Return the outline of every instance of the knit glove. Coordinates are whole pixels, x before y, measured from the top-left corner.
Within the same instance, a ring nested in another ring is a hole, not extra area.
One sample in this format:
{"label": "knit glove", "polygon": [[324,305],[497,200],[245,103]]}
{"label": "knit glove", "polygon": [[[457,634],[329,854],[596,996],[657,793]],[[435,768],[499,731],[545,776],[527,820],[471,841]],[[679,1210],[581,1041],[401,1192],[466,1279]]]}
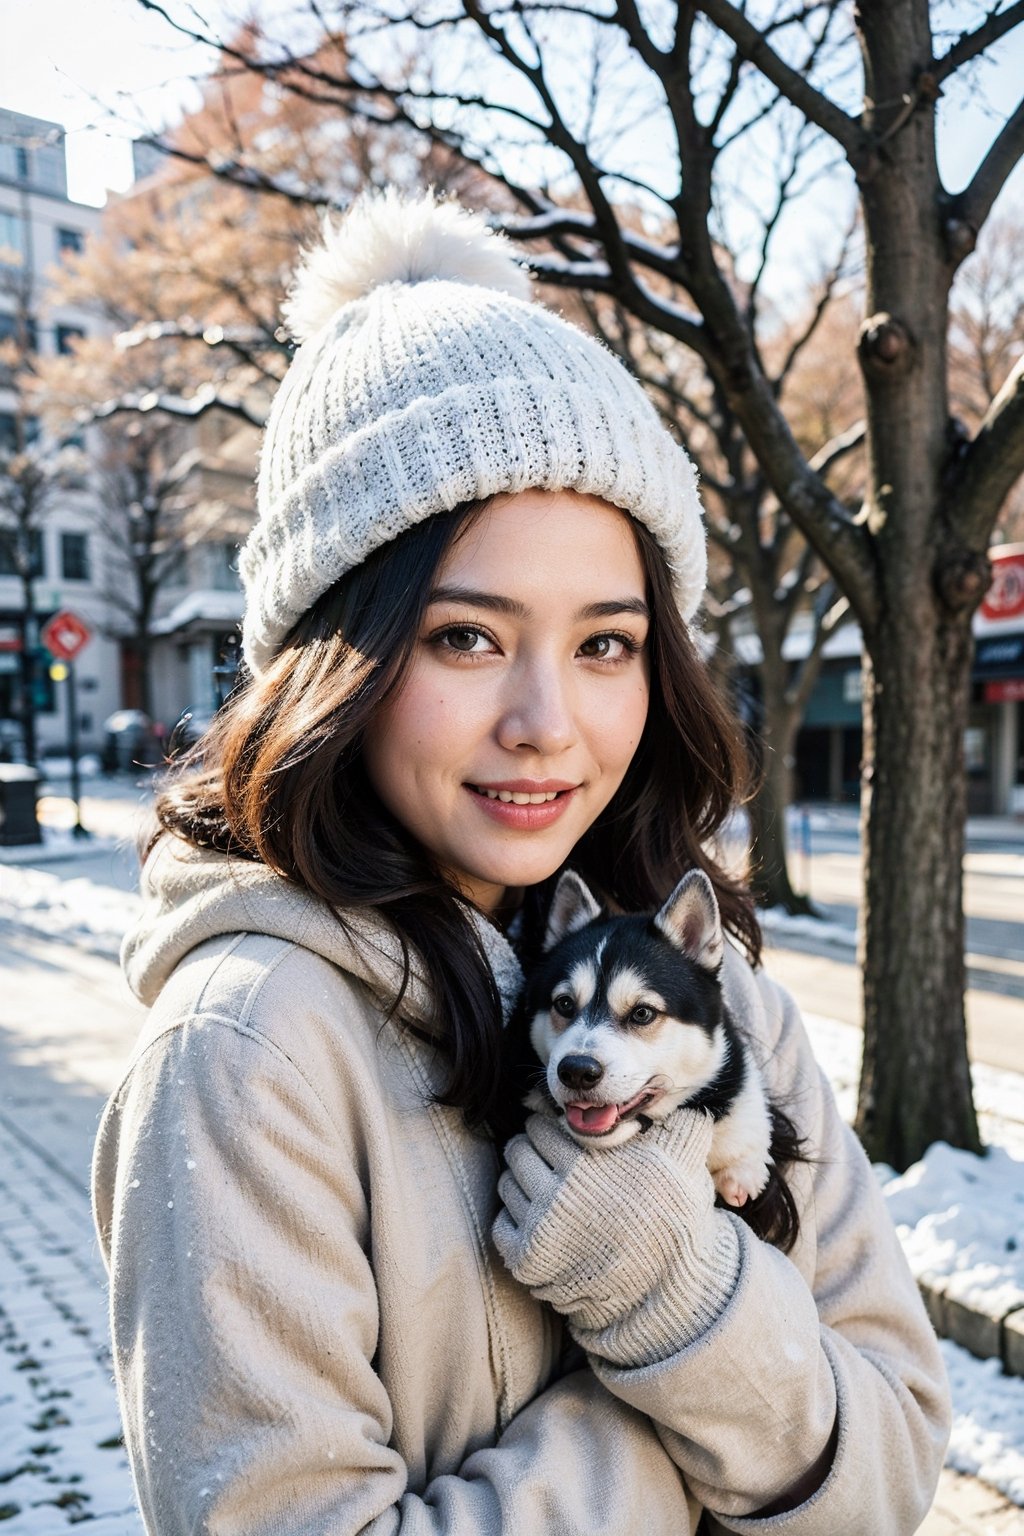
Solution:
{"label": "knit glove", "polygon": [[507,1168],[497,1185],[504,1206],[493,1227],[494,1240],[510,1272],[536,1296],[565,1315],[573,1336],[588,1352],[627,1369],[667,1359],[705,1332],[725,1307],[739,1276],[739,1236],[730,1216],[714,1207],[714,1187],[706,1164],[714,1122],[704,1111],[681,1110],[615,1148],[583,1148],[551,1118],[535,1114],[506,1150]]}

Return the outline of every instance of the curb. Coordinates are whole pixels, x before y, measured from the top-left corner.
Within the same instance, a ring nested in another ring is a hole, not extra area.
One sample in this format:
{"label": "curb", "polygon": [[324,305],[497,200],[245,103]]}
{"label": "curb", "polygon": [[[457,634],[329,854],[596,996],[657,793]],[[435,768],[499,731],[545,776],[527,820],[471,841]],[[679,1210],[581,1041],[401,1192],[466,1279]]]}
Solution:
{"label": "curb", "polygon": [[958,1344],[978,1359],[1000,1359],[1004,1374],[1024,1378],[1024,1302],[1016,1301],[1006,1308],[986,1313],[946,1294],[947,1278],[941,1277],[934,1281],[918,1280],[918,1286],[930,1320],[937,1334]]}

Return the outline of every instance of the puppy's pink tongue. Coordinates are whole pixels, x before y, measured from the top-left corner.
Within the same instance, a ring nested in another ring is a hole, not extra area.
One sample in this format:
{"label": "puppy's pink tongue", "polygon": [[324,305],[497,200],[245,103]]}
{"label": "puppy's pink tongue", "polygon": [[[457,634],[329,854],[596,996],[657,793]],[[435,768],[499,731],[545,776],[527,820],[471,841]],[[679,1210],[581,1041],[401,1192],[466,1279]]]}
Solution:
{"label": "puppy's pink tongue", "polygon": [[616,1104],[598,1105],[590,1105],[569,1103],[565,1107],[566,1119],[572,1129],[590,1134],[603,1134],[612,1128],[618,1119],[618,1110]]}

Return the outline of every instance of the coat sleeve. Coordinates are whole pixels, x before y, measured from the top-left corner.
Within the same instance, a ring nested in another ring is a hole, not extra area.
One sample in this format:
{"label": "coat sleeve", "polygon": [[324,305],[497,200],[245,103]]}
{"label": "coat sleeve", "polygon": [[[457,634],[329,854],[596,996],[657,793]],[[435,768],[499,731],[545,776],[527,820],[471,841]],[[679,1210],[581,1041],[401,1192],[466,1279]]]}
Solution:
{"label": "coat sleeve", "polygon": [[338,1133],[306,1078],[265,1038],[230,1021],[196,1017],[157,1036],[137,1059],[102,1120],[94,1165],[94,1194],[100,1239],[110,1270],[114,1358],[127,1447],[149,1536],[350,1536],[431,1536],[543,1531],[622,1536],[642,1505],[647,1529],[679,1536],[693,1526],[682,1477],[648,1420],[605,1390],[587,1366],[559,1379],[529,1403],[491,1443],[469,1448],[462,1466],[415,1489],[391,1439],[392,1406],[374,1364],[379,1324],[376,1288],[365,1236],[365,1194],[353,1158],[338,1157]]}
{"label": "coat sleeve", "polygon": [[[950,1427],[949,1392],[938,1346],[870,1165],[857,1139],[839,1116],[830,1086],[817,1066],[796,1005],[788,994],[760,974],[754,982],[747,972],[752,1011],[763,1015],[772,1049],[764,1071],[770,1096],[789,1110],[814,1159],[791,1180],[799,1204],[803,1236],[791,1259],[759,1239],[733,1214],[720,1211],[718,1218],[735,1223],[741,1237],[741,1268],[737,1287],[717,1321],[692,1344],[659,1364],[629,1371],[592,1359],[609,1390],[659,1423],[665,1443],[695,1493],[724,1530],[796,1536],[907,1536],[918,1529],[933,1499]],[[832,1466],[815,1493],[790,1511],[760,1518],[754,1513],[778,1502],[824,1457]]]}

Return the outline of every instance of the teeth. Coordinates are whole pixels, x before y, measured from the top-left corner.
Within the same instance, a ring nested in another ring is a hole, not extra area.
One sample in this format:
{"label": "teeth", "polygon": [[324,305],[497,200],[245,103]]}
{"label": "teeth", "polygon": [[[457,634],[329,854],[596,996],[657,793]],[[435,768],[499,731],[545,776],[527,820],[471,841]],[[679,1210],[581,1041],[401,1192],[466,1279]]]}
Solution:
{"label": "teeth", "polygon": [[548,803],[557,797],[558,791],[534,793],[512,792],[503,790],[499,791],[483,788],[481,792],[488,798],[506,803],[513,803],[519,805]]}

